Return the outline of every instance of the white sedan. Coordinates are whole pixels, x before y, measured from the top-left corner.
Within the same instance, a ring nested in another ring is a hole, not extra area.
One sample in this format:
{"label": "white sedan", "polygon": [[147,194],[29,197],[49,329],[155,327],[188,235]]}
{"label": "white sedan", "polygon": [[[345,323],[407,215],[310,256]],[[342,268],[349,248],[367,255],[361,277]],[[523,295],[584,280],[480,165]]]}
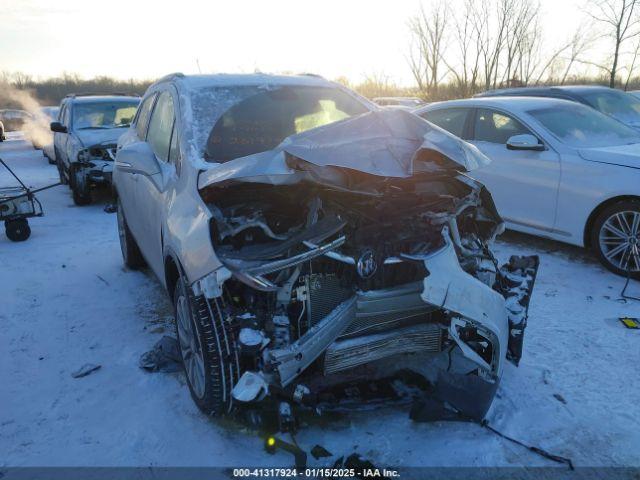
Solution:
{"label": "white sedan", "polygon": [[640,279],[640,133],[599,112],[578,103],[558,99],[527,97],[494,97],[438,102],[416,110],[416,114],[477,146],[493,162],[472,174],[490,189],[499,212],[510,229],[549,238],[579,246],[591,247],[604,265],[615,273]]}

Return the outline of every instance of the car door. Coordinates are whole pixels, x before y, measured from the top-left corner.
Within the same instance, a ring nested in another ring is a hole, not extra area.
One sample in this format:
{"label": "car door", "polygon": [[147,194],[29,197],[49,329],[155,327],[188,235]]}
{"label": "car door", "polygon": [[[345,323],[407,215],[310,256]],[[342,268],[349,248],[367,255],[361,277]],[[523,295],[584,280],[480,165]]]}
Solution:
{"label": "car door", "polygon": [[[128,226],[136,239],[141,236],[143,231],[142,216],[138,212],[138,207],[136,201],[136,186],[141,174],[130,170],[120,169],[118,176],[118,197],[121,203]],[[156,94],[153,93],[142,101],[134,120],[134,131],[127,132],[126,146],[118,144],[118,151],[122,148],[129,148],[131,144],[146,141],[149,118],[155,102]],[[143,255],[147,254],[143,250]]]}
{"label": "car door", "polygon": [[545,145],[543,151],[507,149],[507,140],[512,136],[525,134],[534,135],[542,143],[541,137],[527,127],[513,115],[501,110],[489,108],[478,108],[474,110],[470,125],[469,141],[478,147],[492,162],[488,165],[472,172],[471,175],[484,183],[491,193],[501,216],[513,229],[532,229],[548,231],[554,230],[560,174],[560,157],[554,150]]}
{"label": "car door", "polygon": [[137,239],[141,248],[145,253],[147,261],[158,276],[162,276],[162,228],[168,192],[174,187],[177,180],[176,158],[177,146],[177,127],[174,135],[175,117],[175,101],[171,91],[167,89],[159,93],[150,117],[146,139],[160,165],[160,172],[150,176],[138,175],[135,187],[135,197],[136,209],[138,216],[137,220],[141,228]]}
{"label": "car door", "polygon": [[63,126],[67,127],[67,133],[54,132],[54,147],[57,158],[64,165],[68,165],[69,161],[67,152],[69,140],[70,122],[70,107],[68,102],[65,102],[60,111],[58,120]]}

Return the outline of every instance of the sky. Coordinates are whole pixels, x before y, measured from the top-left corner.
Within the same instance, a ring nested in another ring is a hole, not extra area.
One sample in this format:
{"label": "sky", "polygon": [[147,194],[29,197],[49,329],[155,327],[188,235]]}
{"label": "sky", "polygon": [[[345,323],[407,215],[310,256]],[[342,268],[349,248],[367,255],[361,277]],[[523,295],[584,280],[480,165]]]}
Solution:
{"label": "sky", "polygon": [[[76,73],[86,78],[98,75],[108,75],[119,78],[153,79],[171,72],[195,73],[260,71],[275,73],[313,72],[333,79],[343,75],[355,83],[372,74],[385,74],[400,85],[413,84],[407,60],[410,37],[406,22],[429,0],[331,0],[315,1],[293,0],[237,0],[221,1],[175,0],[171,1],[123,0],[96,1],[92,0],[0,0],[0,71],[18,71],[38,77],[56,76],[64,72]],[[564,41],[580,24],[582,17],[579,0],[541,0],[541,11],[545,35],[550,45]],[[451,0],[454,8],[462,0]]]}

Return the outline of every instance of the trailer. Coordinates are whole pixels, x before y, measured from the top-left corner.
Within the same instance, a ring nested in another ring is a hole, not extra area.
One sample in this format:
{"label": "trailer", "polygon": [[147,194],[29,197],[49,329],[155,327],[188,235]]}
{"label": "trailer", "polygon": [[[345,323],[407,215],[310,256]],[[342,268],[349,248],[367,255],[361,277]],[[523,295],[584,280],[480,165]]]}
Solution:
{"label": "trailer", "polygon": [[0,162],[18,182],[20,186],[10,187],[0,187],[0,221],[4,221],[5,227],[5,232],[8,238],[13,241],[26,241],[32,233],[27,218],[40,217],[44,215],[42,205],[35,195],[38,192],[60,185],[60,182],[36,189],[31,189],[25,185],[7,164],[0,157]]}

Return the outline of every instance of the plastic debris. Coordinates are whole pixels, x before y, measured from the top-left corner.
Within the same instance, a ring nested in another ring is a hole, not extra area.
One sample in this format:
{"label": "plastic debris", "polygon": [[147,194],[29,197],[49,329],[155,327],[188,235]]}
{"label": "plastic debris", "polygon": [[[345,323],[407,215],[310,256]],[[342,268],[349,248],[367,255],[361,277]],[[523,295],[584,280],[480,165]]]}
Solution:
{"label": "plastic debris", "polygon": [[80,369],[70,374],[74,378],[79,378],[84,377],[100,369],[102,365],[99,365],[87,363],[88,364],[84,364]]}
{"label": "plastic debris", "polygon": [[177,341],[174,337],[164,336],[154,345],[153,349],[145,353],[140,358],[139,367],[150,372],[161,372],[170,373],[179,371],[182,369],[181,365],[182,361]]}

